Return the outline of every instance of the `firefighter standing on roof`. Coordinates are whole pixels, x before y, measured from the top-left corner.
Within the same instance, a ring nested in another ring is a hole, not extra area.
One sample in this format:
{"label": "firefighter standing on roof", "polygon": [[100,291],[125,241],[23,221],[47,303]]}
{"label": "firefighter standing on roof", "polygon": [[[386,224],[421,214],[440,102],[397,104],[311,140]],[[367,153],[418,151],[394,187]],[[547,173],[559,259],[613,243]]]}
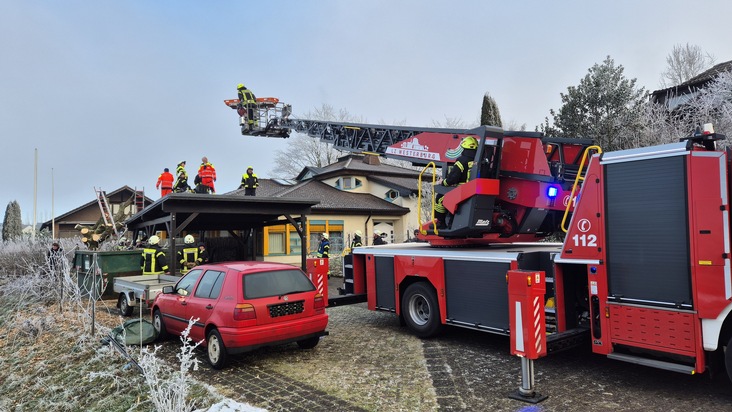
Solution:
{"label": "firefighter standing on roof", "polygon": [[[450,167],[446,177],[442,182],[443,186],[457,186],[470,180],[470,169],[473,165],[478,145],[478,140],[473,136],[466,136],[460,143],[462,151],[455,163]],[[446,223],[447,210],[443,204],[444,195],[440,195],[436,202],[434,209],[438,227],[445,227]]]}
{"label": "firefighter standing on roof", "polygon": [[259,184],[257,175],[253,171],[253,166],[248,166],[246,173],[242,175],[242,179],[239,189],[245,188],[245,196],[255,196],[256,189]]}
{"label": "firefighter standing on roof", "polygon": [[168,273],[169,269],[164,251],[160,248],[159,243],[160,240],[158,236],[154,235],[148,239],[148,247],[143,249],[141,257],[141,269],[143,275],[152,275]]}
{"label": "firefighter standing on roof", "polygon": [[173,191],[177,193],[182,193],[187,192],[191,189],[188,183],[188,177],[187,173],[185,169],[186,161],[181,161],[177,166],[176,170],[177,178],[174,186]]}
{"label": "firefighter standing on roof", "polygon": [[249,131],[254,130],[255,126],[254,113],[256,106],[256,98],[254,94],[241,83],[237,85],[238,97],[242,108],[246,108],[247,120],[247,126]]}
{"label": "firefighter standing on roof", "polygon": [[173,185],[174,179],[173,175],[170,173],[168,168],[165,168],[163,173],[159,175],[156,185],[156,189],[160,188],[161,192],[161,198],[172,192]]}
{"label": "firefighter standing on roof", "polygon": [[210,163],[208,161],[207,157],[204,156],[202,159],[202,163],[199,167],[198,174],[200,176],[201,184],[205,186],[210,189],[210,193],[215,193],[214,183],[216,180],[216,172],[214,166]]}
{"label": "firefighter standing on roof", "polygon": [[198,254],[199,250],[194,243],[195,241],[193,236],[189,234],[185,236],[184,241],[185,246],[182,250],[178,252],[178,260],[180,264],[181,274],[185,274],[186,273],[197,264]]}

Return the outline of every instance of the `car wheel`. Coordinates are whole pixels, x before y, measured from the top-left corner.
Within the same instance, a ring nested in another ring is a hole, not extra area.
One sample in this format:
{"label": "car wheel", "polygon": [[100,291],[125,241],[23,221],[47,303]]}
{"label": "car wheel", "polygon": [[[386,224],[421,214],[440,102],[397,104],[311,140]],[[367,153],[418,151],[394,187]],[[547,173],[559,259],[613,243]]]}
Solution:
{"label": "car wheel", "polygon": [[159,309],[155,309],[153,315],[153,324],[154,328],[157,333],[157,340],[164,340],[168,338],[168,334],[163,321],[162,315]]}
{"label": "car wheel", "polygon": [[121,293],[118,300],[118,305],[119,311],[122,316],[129,316],[131,315],[133,311],[133,307],[131,307],[128,303],[127,296],[123,293]]}
{"label": "car wheel", "polygon": [[314,337],[297,341],[298,346],[302,349],[310,349],[314,348],[318,344],[320,340],[320,336],[315,336],[317,337]]}
{"label": "car wheel", "polygon": [[407,326],[413,331],[415,335],[421,338],[428,338],[437,334],[442,328],[438,303],[435,293],[433,290],[422,282],[409,285],[403,296],[401,303],[401,311]]}
{"label": "car wheel", "polygon": [[226,349],[220,334],[217,329],[212,329],[207,336],[207,358],[209,362],[214,369],[222,369],[226,361],[227,357]]}

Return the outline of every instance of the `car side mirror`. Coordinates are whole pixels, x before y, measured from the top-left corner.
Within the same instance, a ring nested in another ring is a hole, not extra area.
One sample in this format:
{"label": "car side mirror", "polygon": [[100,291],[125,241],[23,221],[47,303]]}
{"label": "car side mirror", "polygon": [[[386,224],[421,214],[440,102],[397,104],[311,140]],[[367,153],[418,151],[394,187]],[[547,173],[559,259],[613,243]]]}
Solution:
{"label": "car side mirror", "polygon": [[170,294],[174,292],[173,286],[164,286],[162,290],[162,293],[165,294]]}

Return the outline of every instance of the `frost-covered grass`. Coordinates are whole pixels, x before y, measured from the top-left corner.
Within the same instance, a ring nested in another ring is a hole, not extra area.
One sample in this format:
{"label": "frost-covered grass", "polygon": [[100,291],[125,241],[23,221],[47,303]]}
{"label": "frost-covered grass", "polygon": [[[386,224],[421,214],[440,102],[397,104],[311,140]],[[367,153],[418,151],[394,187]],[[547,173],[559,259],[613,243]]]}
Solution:
{"label": "frost-covered grass", "polygon": [[156,350],[128,348],[128,353],[143,356],[137,360],[144,370],[142,375],[110,346],[101,343],[101,339],[114,327],[122,324],[123,320],[101,301],[93,302],[78,288],[69,264],[78,241],[63,240],[60,245],[67,255],[55,263],[55,269],[47,261],[46,254],[50,241],[25,239],[14,242],[0,242],[0,394],[0,410],[109,411],[190,411],[220,402],[222,397],[210,387],[196,382],[188,376],[189,368],[194,367],[193,344],[184,344],[178,357],[182,364],[178,370],[155,357]]}

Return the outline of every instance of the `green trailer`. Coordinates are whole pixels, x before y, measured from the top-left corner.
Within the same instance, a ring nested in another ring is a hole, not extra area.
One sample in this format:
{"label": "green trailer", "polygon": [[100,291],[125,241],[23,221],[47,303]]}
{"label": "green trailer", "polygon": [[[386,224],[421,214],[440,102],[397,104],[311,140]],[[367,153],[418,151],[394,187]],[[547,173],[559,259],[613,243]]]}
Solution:
{"label": "green trailer", "polygon": [[[73,264],[73,270],[76,274],[77,284],[84,295],[96,298],[103,297],[113,297],[117,295],[113,290],[114,278],[141,275],[140,261],[142,250],[103,251],[103,252],[80,250],[75,253]],[[92,270],[95,260],[98,270]]]}

